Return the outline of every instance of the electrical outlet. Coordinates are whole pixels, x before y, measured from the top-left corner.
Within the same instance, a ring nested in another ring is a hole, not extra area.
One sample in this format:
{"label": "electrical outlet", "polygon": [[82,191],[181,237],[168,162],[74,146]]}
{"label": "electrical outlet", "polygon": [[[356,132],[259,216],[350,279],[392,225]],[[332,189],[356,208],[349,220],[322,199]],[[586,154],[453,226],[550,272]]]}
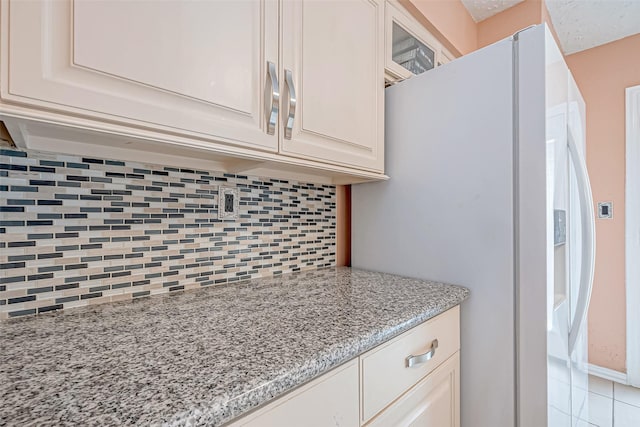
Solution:
{"label": "electrical outlet", "polygon": [[237,188],[233,187],[220,186],[218,193],[218,218],[224,220],[234,220],[238,218],[239,204],[239,194]]}

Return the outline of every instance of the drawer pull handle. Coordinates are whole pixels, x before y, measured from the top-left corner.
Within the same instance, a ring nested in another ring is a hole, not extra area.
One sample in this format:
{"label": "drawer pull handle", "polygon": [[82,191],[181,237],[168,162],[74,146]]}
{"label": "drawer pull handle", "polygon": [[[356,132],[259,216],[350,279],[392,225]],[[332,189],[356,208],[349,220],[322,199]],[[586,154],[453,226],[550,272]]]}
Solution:
{"label": "drawer pull handle", "polygon": [[280,96],[275,64],[269,61],[267,63],[267,74],[270,80],[270,96],[266,98],[267,134],[274,135],[279,111],[279,100]]}
{"label": "drawer pull handle", "polygon": [[426,362],[433,358],[435,354],[438,347],[438,340],[434,339],[431,343],[431,348],[425,353],[418,355],[412,355],[408,356],[405,360],[406,366],[409,368]]}

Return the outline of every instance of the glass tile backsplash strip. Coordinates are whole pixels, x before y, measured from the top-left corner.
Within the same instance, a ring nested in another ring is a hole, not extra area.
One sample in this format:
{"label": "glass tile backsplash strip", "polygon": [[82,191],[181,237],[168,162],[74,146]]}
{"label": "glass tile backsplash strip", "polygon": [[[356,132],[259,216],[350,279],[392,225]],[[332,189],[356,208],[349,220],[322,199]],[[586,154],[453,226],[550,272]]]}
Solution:
{"label": "glass tile backsplash strip", "polygon": [[[336,187],[256,177],[101,159],[1,149],[0,154],[0,318],[35,314],[60,309],[120,300],[335,265]],[[237,217],[221,220],[218,214],[219,192],[221,187],[235,189],[239,197]]]}

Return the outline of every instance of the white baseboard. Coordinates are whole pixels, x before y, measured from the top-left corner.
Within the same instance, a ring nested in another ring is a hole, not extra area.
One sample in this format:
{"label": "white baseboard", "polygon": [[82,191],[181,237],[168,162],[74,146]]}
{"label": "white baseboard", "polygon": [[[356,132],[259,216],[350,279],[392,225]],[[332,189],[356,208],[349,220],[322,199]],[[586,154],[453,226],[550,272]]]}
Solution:
{"label": "white baseboard", "polygon": [[596,365],[588,364],[589,374],[595,376],[622,384],[627,385],[627,374],[625,373],[602,367]]}

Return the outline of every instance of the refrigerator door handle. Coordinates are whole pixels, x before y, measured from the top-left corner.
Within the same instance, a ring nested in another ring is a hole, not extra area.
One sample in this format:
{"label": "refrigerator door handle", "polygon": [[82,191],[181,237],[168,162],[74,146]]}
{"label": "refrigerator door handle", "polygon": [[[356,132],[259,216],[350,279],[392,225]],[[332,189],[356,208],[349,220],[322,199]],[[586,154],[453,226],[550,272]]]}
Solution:
{"label": "refrigerator door handle", "polygon": [[568,131],[568,148],[577,178],[581,215],[582,229],[582,258],[579,289],[576,308],[569,332],[569,354],[572,354],[582,326],[586,320],[591,296],[595,264],[595,217],[591,189],[585,161],[575,142],[571,131]]}

